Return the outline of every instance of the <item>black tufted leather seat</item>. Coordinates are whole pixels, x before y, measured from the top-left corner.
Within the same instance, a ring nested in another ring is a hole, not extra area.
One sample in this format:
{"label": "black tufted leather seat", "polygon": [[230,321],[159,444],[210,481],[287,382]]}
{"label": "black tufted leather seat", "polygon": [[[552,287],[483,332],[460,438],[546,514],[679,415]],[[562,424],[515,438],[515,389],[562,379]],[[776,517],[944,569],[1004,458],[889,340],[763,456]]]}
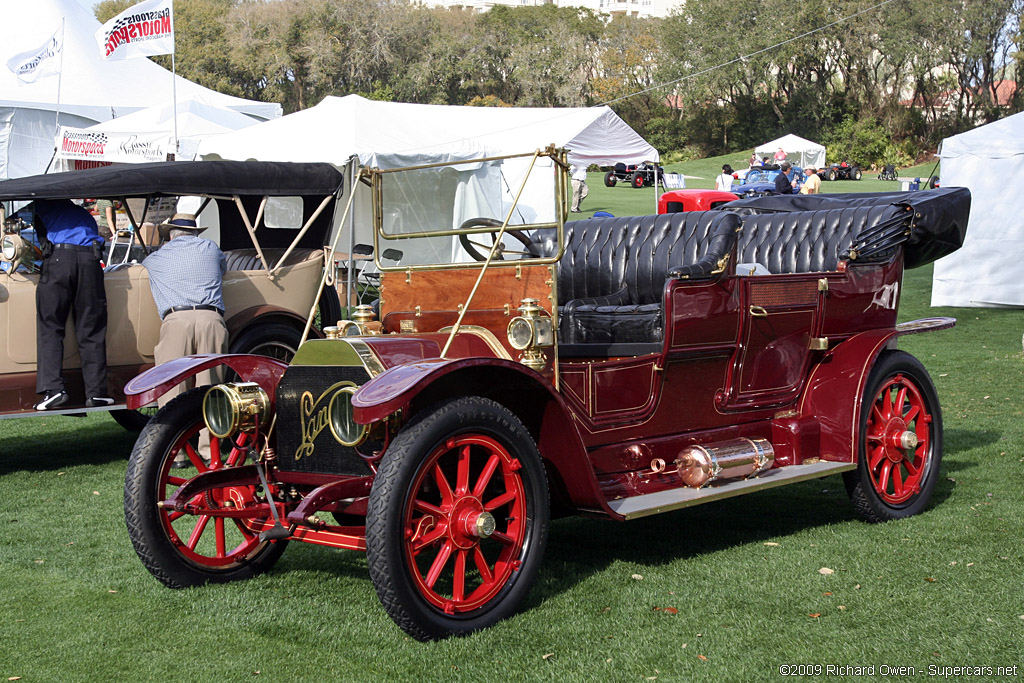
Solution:
{"label": "black tufted leather seat", "polygon": [[737,246],[737,264],[760,263],[773,274],[836,271],[839,261],[859,239],[869,234],[878,225],[900,218],[902,208],[889,205],[839,209],[744,215],[742,229]]}
{"label": "black tufted leather seat", "polygon": [[[710,276],[722,258],[731,253],[740,223],[739,216],[722,212],[689,212],[653,216],[592,218],[565,224],[565,252],[559,263],[557,283],[559,299],[566,303],[560,308],[559,329],[560,342],[570,344],[631,344],[660,342],[663,337],[663,293],[666,280],[671,277],[694,278]],[[542,255],[555,253],[555,246],[552,231],[537,231],[530,250]]]}

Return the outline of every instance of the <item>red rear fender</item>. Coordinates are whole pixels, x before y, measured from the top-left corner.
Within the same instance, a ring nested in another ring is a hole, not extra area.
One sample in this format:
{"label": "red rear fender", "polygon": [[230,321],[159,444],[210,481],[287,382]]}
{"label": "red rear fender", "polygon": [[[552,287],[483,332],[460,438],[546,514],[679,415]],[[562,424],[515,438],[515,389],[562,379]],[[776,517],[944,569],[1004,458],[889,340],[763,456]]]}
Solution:
{"label": "red rear fender", "polygon": [[813,370],[799,408],[800,415],[814,417],[820,425],[820,457],[825,460],[855,462],[857,455],[857,431],[863,396],[870,372],[879,354],[899,336],[954,327],[955,319],[936,317],[901,323],[894,328],[874,330],[855,335],[832,349]]}
{"label": "red rear fender", "polygon": [[137,409],[154,401],[173,387],[204,370],[222,365],[229,367],[237,373],[241,380],[255,382],[261,386],[273,400],[278,382],[288,366],[280,361],[265,356],[234,354],[221,355],[217,354],[207,354],[182,357],[152,368],[130,380],[124,389],[128,408]]}

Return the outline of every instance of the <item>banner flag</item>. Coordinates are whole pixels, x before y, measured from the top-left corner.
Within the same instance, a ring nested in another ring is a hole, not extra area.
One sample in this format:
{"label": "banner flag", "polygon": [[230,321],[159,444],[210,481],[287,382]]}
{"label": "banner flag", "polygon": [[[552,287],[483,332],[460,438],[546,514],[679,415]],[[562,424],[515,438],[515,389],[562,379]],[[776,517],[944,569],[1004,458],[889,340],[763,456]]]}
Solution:
{"label": "banner flag", "polygon": [[54,33],[43,45],[38,48],[17,54],[10,58],[7,63],[8,68],[17,76],[19,84],[31,84],[42,78],[53,75],[58,75],[60,70],[60,60],[56,58],[60,55],[63,47],[62,28],[58,28]]}
{"label": "banner flag", "polygon": [[165,161],[168,154],[174,152],[174,140],[168,132],[96,132],[85,129],[62,126],[56,140],[57,144],[56,158],[108,162],[131,163]]}
{"label": "banner flag", "polygon": [[95,34],[100,51],[101,58],[117,60],[174,53],[173,0],[146,0],[127,9],[104,24]]}

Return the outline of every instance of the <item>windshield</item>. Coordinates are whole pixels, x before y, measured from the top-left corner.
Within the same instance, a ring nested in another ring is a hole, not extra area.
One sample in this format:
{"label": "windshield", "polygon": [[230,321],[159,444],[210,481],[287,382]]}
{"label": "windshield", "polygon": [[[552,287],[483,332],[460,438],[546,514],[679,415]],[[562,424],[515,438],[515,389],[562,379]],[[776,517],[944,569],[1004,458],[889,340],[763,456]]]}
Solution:
{"label": "windshield", "polygon": [[509,261],[536,260],[550,261],[558,257],[558,248],[536,246],[541,242],[558,244],[557,235],[567,212],[564,150],[549,150],[535,154],[500,157],[472,161],[388,170],[370,169],[369,174],[375,198],[375,252],[380,269],[435,268],[470,266],[483,262],[494,250],[494,265]]}

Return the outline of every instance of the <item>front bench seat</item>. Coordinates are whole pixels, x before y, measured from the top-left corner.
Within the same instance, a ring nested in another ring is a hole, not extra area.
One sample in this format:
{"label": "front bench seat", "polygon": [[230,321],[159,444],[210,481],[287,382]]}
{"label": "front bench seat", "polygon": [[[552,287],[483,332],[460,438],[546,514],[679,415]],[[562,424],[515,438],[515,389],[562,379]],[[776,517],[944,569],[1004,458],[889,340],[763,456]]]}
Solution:
{"label": "front bench seat", "polygon": [[[619,344],[660,342],[663,338],[663,291],[668,278],[702,278],[711,276],[733,249],[740,224],[739,216],[722,212],[685,212],[652,216],[591,218],[567,223],[565,227],[566,250],[558,266],[558,296],[565,304],[560,308],[559,340],[567,344]],[[554,245],[550,234],[535,235],[535,253],[554,253]]]}

